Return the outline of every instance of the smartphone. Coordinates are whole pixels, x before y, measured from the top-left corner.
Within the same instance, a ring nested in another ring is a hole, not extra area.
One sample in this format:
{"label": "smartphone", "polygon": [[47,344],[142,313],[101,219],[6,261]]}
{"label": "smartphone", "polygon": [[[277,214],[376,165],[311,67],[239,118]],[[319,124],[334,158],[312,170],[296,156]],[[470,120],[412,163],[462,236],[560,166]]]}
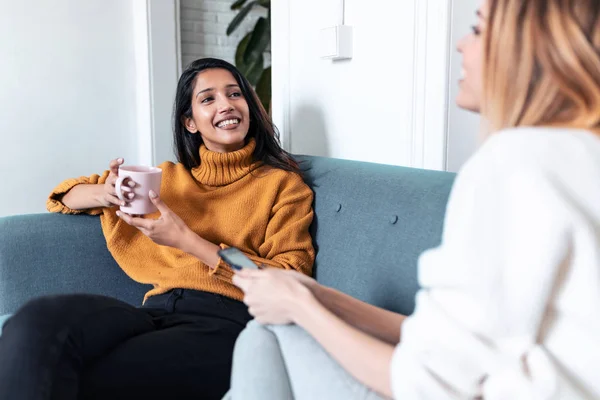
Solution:
{"label": "smartphone", "polygon": [[232,247],[224,249],[218,251],[218,255],[233,268],[239,270],[246,268],[255,269],[259,269],[257,265],[249,258],[242,252],[239,249]]}

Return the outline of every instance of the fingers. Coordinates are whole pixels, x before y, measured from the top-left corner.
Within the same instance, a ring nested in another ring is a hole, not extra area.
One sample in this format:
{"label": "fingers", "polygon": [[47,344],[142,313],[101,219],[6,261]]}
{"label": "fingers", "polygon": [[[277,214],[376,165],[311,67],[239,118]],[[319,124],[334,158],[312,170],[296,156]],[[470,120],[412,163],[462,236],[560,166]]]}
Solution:
{"label": "fingers", "polygon": [[256,277],[260,276],[262,271],[250,269],[248,268],[243,268],[243,269],[236,271],[235,275],[247,279],[252,279]]}
{"label": "fingers", "polygon": [[110,172],[115,175],[118,175],[118,172],[119,166],[123,164],[124,160],[123,158],[119,158],[110,161],[109,166]]}
{"label": "fingers", "polygon": [[[136,183],[130,178],[125,178],[123,183],[121,186],[123,192],[132,192],[134,187],[136,186]],[[115,189],[117,178],[118,180],[118,176],[114,175],[111,175],[107,178],[106,183],[108,184]]]}
{"label": "fingers", "polygon": [[244,290],[243,285],[244,284],[243,279],[240,275],[236,272],[232,278],[232,283],[236,286],[243,290]]}
{"label": "fingers", "polygon": [[112,171],[107,178],[104,184],[104,190],[106,194],[116,196],[115,188],[115,184],[117,177],[116,175],[112,174]]}
{"label": "fingers", "polygon": [[[125,180],[125,185],[121,185],[121,194],[125,200],[127,202],[133,200],[135,196],[135,194],[132,188],[137,184],[129,178]],[[115,196],[119,197],[116,192],[116,188],[117,187],[113,186],[113,191]]]}
{"label": "fingers", "polygon": [[157,220],[148,219],[137,217],[132,216],[125,213],[121,211],[117,211],[117,216],[121,218],[124,222],[141,230],[143,234],[147,235],[152,232],[154,226],[157,222]]}
{"label": "fingers", "polygon": [[153,204],[157,207],[161,214],[163,214],[171,211],[170,209],[160,198],[153,190],[149,190],[149,197]]}
{"label": "fingers", "polygon": [[112,205],[123,206],[127,203],[124,201],[123,201],[113,194],[108,194],[106,195],[105,196],[105,200]]}
{"label": "fingers", "polygon": [[252,285],[260,283],[260,278],[265,276],[263,271],[244,268],[245,269],[235,271],[234,275],[232,279],[232,283],[238,287],[246,293],[250,290]]}
{"label": "fingers", "polygon": [[[122,190],[128,192],[132,192],[134,187],[138,184],[132,179],[133,178],[128,177],[124,178],[123,183],[121,186]],[[111,182],[112,186],[114,187],[118,178],[119,177],[115,176],[106,180]]]}
{"label": "fingers", "polygon": [[251,279],[246,278],[242,276],[238,273],[237,273],[233,276],[232,281],[232,283],[241,289],[242,291],[247,292],[249,288],[251,283]]}
{"label": "fingers", "polygon": [[131,201],[135,196],[132,189],[128,187],[124,186],[121,187],[121,193],[124,199],[125,200],[121,200],[117,194],[115,184],[117,177],[111,174],[107,179],[104,185],[104,197],[106,206],[113,205],[124,206],[127,201]]}
{"label": "fingers", "polygon": [[[107,199],[111,204],[124,205],[122,200],[111,201],[110,196],[117,198],[119,198],[116,189],[116,180],[119,178],[115,175],[110,174],[105,183],[105,192],[107,196]],[[132,188],[137,184],[135,182],[128,178],[123,186],[121,184],[121,194],[126,201],[131,201],[135,196]]]}

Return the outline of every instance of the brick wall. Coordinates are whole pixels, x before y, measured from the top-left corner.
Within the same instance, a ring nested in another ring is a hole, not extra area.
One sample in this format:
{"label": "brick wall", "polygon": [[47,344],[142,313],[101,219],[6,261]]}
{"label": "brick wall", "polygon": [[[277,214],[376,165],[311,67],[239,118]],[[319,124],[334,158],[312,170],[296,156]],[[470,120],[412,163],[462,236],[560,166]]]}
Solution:
{"label": "brick wall", "polygon": [[261,8],[256,7],[252,12],[231,36],[226,35],[227,27],[238,11],[231,11],[230,7],[234,0],[180,0],[181,51],[183,68],[196,59],[204,57],[211,57],[222,58],[234,64],[235,51],[239,42],[247,32],[251,30],[259,16],[266,15]]}

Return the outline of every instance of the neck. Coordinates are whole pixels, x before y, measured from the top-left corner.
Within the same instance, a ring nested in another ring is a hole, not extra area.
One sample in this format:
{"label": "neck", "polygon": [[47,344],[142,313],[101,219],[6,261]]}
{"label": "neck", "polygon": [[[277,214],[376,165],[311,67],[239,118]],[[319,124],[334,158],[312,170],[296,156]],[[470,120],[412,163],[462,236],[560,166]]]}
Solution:
{"label": "neck", "polygon": [[226,152],[210,151],[204,144],[199,148],[200,156],[200,165],[192,170],[193,176],[201,183],[210,186],[223,186],[234,182],[242,178],[252,171],[254,162],[253,154],[256,146],[255,141],[252,137],[247,145],[236,151]]}
{"label": "neck", "polygon": [[205,142],[204,145],[209,152],[220,153],[229,153],[238,151],[242,149],[247,145],[243,140],[241,143],[229,144],[222,145],[211,143]]}

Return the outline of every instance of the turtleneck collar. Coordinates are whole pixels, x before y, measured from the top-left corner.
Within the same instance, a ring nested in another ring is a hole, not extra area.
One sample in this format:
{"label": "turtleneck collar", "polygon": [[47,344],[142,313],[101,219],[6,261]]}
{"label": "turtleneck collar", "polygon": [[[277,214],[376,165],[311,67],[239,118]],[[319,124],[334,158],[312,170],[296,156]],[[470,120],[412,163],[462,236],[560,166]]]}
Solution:
{"label": "turtleneck collar", "polygon": [[253,155],[256,145],[254,138],[250,138],[248,145],[237,151],[224,153],[214,152],[207,149],[203,143],[199,148],[200,158],[200,165],[191,171],[196,180],[203,184],[210,186],[224,186],[232,183],[242,178],[252,171]]}

